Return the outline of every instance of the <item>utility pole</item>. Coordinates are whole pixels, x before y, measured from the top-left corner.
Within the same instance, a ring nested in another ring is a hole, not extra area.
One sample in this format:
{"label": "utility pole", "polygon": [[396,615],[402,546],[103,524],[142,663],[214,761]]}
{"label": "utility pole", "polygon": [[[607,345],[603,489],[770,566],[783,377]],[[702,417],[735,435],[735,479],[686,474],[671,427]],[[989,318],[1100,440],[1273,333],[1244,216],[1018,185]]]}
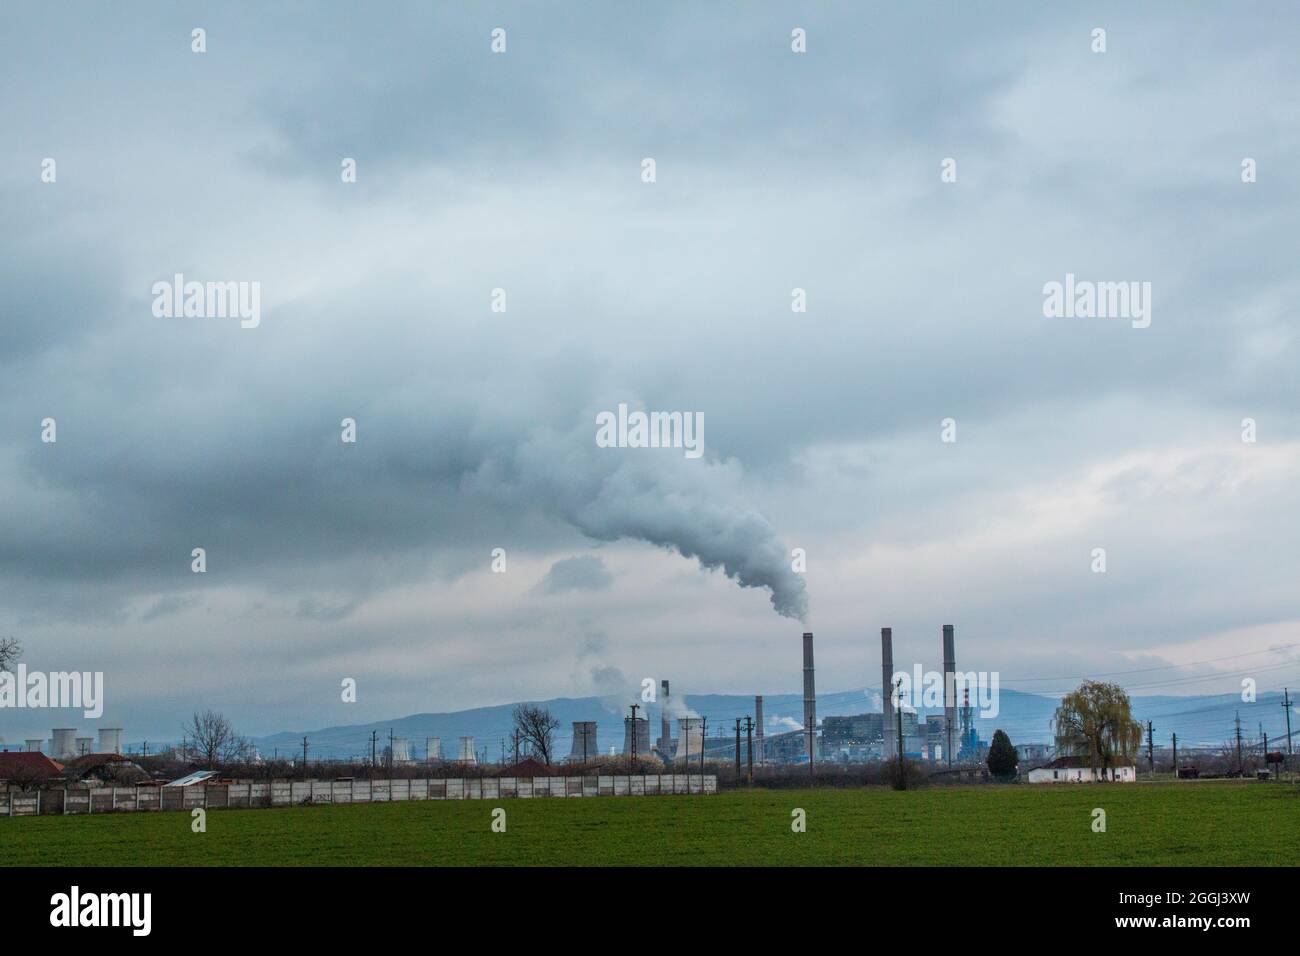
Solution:
{"label": "utility pole", "polygon": [[690,795],[689,752],[689,744],[690,736],[688,723],[684,725],[679,733],[679,748],[685,746],[685,755],[683,759],[683,763],[686,773],[687,794]]}
{"label": "utility pole", "polygon": [[372,750],[370,768],[370,774],[372,780],[374,778],[377,756],[377,730],[372,730]]}
{"label": "utility pole", "polygon": [[1264,732],[1261,723],[1261,731],[1263,743],[1263,756],[1265,768],[1268,768],[1268,738],[1266,733]]}
{"label": "utility pole", "polygon": [[1242,744],[1241,723],[1238,711],[1235,718],[1235,728],[1237,759],[1238,777],[1242,776],[1243,771],[1242,762]]}
{"label": "utility pole", "polygon": [[738,779],[740,775],[741,759],[741,718],[735,718],[735,769]]}
{"label": "utility pole", "polygon": [[303,779],[307,780],[307,768],[308,746],[308,739],[305,735],[302,742],[303,750]]}
{"label": "utility pole", "polygon": [[1153,726],[1150,720],[1147,724],[1148,740],[1148,749],[1149,771],[1154,774],[1153,740]]}
{"label": "utility pole", "polygon": [[519,760],[519,742],[520,736],[517,728],[513,733],[513,741],[514,763],[518,764]]}
{"label": "utility pole", "polygon": [[632,766],[636,767],[637,751],[637,734],[636,715],[639,705],[635,704],[630,705],[631,713],[631,718],[630,733],[632,757]]}
{"label": "utility pole", "polygon": [[903,735],[903,728],[901,704],[901,678],[899,678],[895,686],[896,695],[897,735],[899,771],[900,785],[901,789],[906,789],[906,778],[904,764]]}
{"label": "utility pole", "polygon": [[1288,755],[1292,754],[1291,719],[1291,704],[1289,700],[1289,690],[1284,687],[1284,700],[1282,703],[1286,716],[1287,736],[1287,751]]}
{"label": "utility pole", "polygon": [[747,753],[748,773],[748,782],[752,787],[753,779],[753,720],[748,716],[745,717],[746,727]]}
{"label": "utility pole", "polygon": [[1173,769],[1175,781],[1178,777],[1177,741],[1177,740],[1176,732],[1172,736]]}
{"label": "utility pole", "polygon": [[[705,755],[707,748],[706,744],[707,724],[707,717],[702,717],[702,744],[700,758],[701,773],[702,777],[701,784],[701,793],[703,793],[703,776],[705,768]],[[688,770],[688,778],[689,776],[689,768]]]}

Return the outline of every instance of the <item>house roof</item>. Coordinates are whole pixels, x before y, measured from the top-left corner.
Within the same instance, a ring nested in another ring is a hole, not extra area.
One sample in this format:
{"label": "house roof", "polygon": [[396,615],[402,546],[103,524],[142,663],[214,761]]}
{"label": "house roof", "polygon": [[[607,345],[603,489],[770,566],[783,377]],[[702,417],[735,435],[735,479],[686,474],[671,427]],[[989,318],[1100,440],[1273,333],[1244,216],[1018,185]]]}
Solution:
{"label": "house roof", "polygon": [[0,752],[0,779],[7,779],[15,775],[34,775],[50,777],[59,775],[63,770],[63,766],[42,753],[35,751],[9,752]]}
{"label": "house roof", "polygon": [[[1093,766],[1089,758],[1078,756],[1062,756],[1036,769],[1088,769]],[[1133,766],[1133,760],[1124,758],[1116,758],[1111,761],[1111,765],[1116,767]]]}

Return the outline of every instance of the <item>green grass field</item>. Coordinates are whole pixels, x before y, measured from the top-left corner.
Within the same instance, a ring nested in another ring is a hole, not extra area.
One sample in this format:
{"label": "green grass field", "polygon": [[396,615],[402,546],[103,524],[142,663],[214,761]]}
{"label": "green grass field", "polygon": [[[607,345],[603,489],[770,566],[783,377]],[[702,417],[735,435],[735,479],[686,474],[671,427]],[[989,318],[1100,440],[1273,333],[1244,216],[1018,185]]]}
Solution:
{"label": "green grass field", "polygon": [[[760,865],[1295,865],[1300,859],[1300,790],[1286,784],[1207,783],[1187,784],[951,787],[898,793],[883,789],[728,792],[715,796],[422,802],[264,810],[209,811],[206,833],[192,834],[190,814],[178,812],[0,819],[0,861],[5,865]],[[491,832],[491,811],[499,806],[507,811],[507,833]],[[791,832],[791,810],[806,810],[807,832]],[[1092,810],[1106,810],[1106,833],[1092,832]]]}

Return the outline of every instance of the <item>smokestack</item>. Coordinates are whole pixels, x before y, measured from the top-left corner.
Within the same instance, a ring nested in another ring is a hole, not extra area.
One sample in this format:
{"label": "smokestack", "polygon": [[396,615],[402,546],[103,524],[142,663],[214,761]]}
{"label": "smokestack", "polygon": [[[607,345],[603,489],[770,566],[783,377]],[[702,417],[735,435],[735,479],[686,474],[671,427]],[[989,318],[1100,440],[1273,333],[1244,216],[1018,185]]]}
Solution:
{"label": "smokestack", "polygon": [[945,736],[945,755],[948,765],[952,764],[952,756],[953,734],[956,718],[954,629],[953,625],[943,625],[942,631],[943,649],[944,693]]}
{"label": "smokestack", "polygon": [[896,758],[896,724],[894,713],[892,679],[893,675],[892,628],[884,627],[881,631],[882,663],[882,687],[883,709],[882,731],[883,735],[883,755],[886,760]]}
{"label": "smokestack", "polygon": [[760,766],[763,764],[764,742],[763,696],[758,694],[755,698],[756,749],[757,762]]}
{"label": "smokestack", "polygon": [[100,728],[99,733],[99,746],[98,753],[107,754],[122,754],[122,738],[123,730],[119,728]]}
{"label": "smokestack", "polygon": [[815,744],[816,736],[814,660],[813,651],[813,632],[804,632],[803,637],[804,706],[804,721],[807,744],[807,751],[811,772],[815,758]]}
{"label": "smokestack", "polygon": [[584,763],[600,755],[597,744],[597,721],[573,721],[572,725],[573,731],[571,751],[569,758],[570,762]]}
{"label": "smokestack", "polygon": [[671,759],[672,741],[670,720],[668,706],[670,694],[668,679],[663,679],[661,683],[662,694],[661,707],[661,737],[659,743],[659,752],[665,760]]}

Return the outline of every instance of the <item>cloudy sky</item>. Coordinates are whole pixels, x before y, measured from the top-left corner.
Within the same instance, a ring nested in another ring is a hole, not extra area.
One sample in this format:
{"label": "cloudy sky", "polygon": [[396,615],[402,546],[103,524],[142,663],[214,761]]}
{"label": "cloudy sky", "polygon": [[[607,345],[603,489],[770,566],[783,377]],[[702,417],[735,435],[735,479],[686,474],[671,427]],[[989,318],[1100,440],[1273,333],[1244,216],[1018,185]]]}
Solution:
{"label": "cloudy sky", "polygon": [[[685,692],[783,693],[799,689],[801,622],[775,613],[771,587],[808,604],[822,691],[879,683],[878,628],[894,627],[896,663],[939,667],[941,624],[956,624],[958,663],[1031,690],[1061,689],[1080,677],[1156,667],[1128,681],[1138,693],[1232,692],[1248,670],[1265,690],[1299,682],[1300,462],[1297,229],[1300,110],[1295,10],[1278,4],[1095,4],[1084,10],[1042,4],[426,3],[6,4],[0,20],[0,635],[20,638],[29,668],[105,671],[108,722],[135,739],[173,735],[195,706],[216,706],[253,734],[556,696],[619,693],[618,682],[667,677]],[[705,451],[596,448],[595,414],[619,405],[703,414]],[[1066,277],[1152,283],[1150,328],[1113,318],[1044,318],[1043,285]],[[236,317],[157,318],[151,287],[179,272],[191,280],[260,282],[261,326],[245,330]],[[51,714],[0,716],[7,741],[49,732]],[[358,702],[340,701],[342,678],[358,680]],[[807,551],[806,575],[789,571],[792,548]],[[191,572],[193,548],[206,548],[207,572]],[[1242,159],[1256,160],[1258,182],[1242,183]],[[807,53],[791,51],[793,28],[806,30]],[[339,438],[346,417],[358,423],[355,445]]]}

